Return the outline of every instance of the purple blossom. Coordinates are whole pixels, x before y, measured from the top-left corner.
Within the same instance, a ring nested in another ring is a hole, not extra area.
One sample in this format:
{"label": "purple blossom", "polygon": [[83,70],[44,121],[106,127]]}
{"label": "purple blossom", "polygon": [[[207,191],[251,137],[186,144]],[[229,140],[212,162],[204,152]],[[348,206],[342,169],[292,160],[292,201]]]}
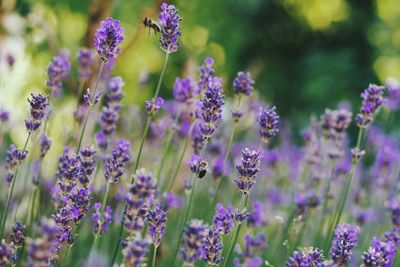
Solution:
{"label": "purple blossom", "polygon": [[215,226],[215,228],[219,230],[224,234],[229,234],[235,225],[234,218],[233,208],[231,207],[225,208],[221,203],[217,203],[216,208],[215,206],[216,213],[213,217],[213,222]]}
{"label": "purple blossom", "polygon": [[123,244],[122,255],[123,253],[125,264],[128,266],[145,266],[146,260],[146,255],[148,252],[148,247],[150,243],[147,239],[143,239],[138,235],[136,236],[124,241]]}
{"label": "purple blossom", "polygon": [[24,246],[25,242],[25,237],[26,235],[25,230],[25,226],[19,221],[17,221],[15,225],[15,226],[12,227],[10,239],[11,241],[11,246],[15,249],[19,248]]}
{"label": "purple blossom", "polygon": [[252,209],[250,213],[249,211],[249,217],[248,215],[247,223],[249,227],[254,227],[265,226],[267,223],[266,215],[264,209],[264,205],[261,203],[263,202],[255,201],[252,206]]}
{"label": "purple blossom", "polygon": [[180,45],[178,38],[181,34],[180,30],[180,26],[179,24],[182,19],[178,14],[178,10],[176,9],[174,5],[169,5],[166,3],[161,3],[161,11],[159,15],[159,23],[161,27],[161,32],[162,36],[160,39],[160,44],[162,49],[167,53],[172,53],[177,51]]}
{"label": "purple blossom", "polygon": [[59,164],[57,173],[58,183],[59,186],[64,195],[68,195],[75,187],[77,183],[77,181],[82,179],[83,172],[79,155],[74,154],[68,155],[68,148],[64,153],[59,159]]}
{"label": "purple blossom", "polygon": [[393,242],[398,246],[400,246],[400,228],[394,228],[393,230],[389,232],[385,232],[384,237],[385,235],[385,242]]}
{"label": "purple blossom", "polygon": [[364,91],[361,95],[363,101],[360,109],[360,113],[357,114],[355,121],[358,127],[363,128],[367,128],[373,121],[375,116],[378,112],[384,101],[383,98],[384,91],[384,87],[375,85],[371,83]]}
{"label": "purple blossom", "polygon": [[342,139],[346,129],[350,126],[352,113],[346,109],[332,110],[327,109],[321,117],[321,127],[323,131],[324,136],[329,139],[338,140]]}
{"label": "purple blossom", "polygon": [[46,84],[49,88],[53,90],[53,92],[54,96],[58,97],[60,95],[62,87],[62,82],[67,76],[69,72],[71,67],[71,63],[69,61],[68,56],[69,58],[69,54],[66,50],[62,51],[56,56],[52,59],[47,69],[47,73],[48,77]]}
{"label": "purple blossom", "polygon": [[41,159],[43,159],[49,150],[52,144],[52,141],[46,134],[42,133],[39,139],[40,153],[40,155],[39,155]]}
{"label": "purple blossom", "polygon": [[393,266],[393,262],[396,251],[396,243],[389,241],[385,242],[381,242],[377,237],[374,237],[371,247],[367,251],[363,253],[362,258],[363,263],[360,267],[389,267]]}
{"label": "purple blossom", "polygon": [[6,177],[7,184],[9,185],[12,181],[15,175],[11,172],[16,168],[17,168],[26,157],[28,153],[27,149],[23,151],[21,150],[16,148],[15,144],[11,144],[8,149],[6,154],[5,163],[5,169],[8,173]]}
{"label": "purple blossom", "polygon": [[279,118],[280,118],[276,111],[276,107],[268,108],[261,108],[260,106],[260,110],[258,114],[257,121],[259,124],[259,132],[261,136],[261,140],[265,143],[269,142],[269,140],[279,132]]}
{"label": "purple blossom", "polygon": [[68,205],[71,210],[71,217],[77,225],[78,224],[79,224],[83,216],[88,212],[90,204],[91,198],[92,189],[90,187],[88,188],[85,187],[77,189],[69,195],[69,201]]}
{"label": "purple blossom", "polygon": [[346,224],[341,225],[337,225],[334,235],[334,240],[332,241],[332,245],[330,250],[330,254],[334,262],[340,266],[349,263],[351,260],[353,247],[357,246],[358,241],[358,237],[360,230],[358,226]]}
{"label": "purple blossom", "polygon": [[117,141],[117,142],[112,151],[112,156],[105,160],[104,172],[104,176],[107,182],[112,183],[117,183],[120,179],[120,178],[125,172],[125,165],[130,159],[130,155],[129,151],[130,147],[130,143],[123,139]]}
{"label": "purple blossom", "polygon": [[259,250],[261,253],[264,249],[265,251],[266,243],[266,238],[264,234],[260,233],[253,237],[248,234],[246,234],[244,238],[245,242],[245,249],[243,252],[238,244],[236,247],[236,250],[243,262],[241,263],[239,259],[240,258],[236,258],[235,257],[234,262],[235,267],[257,267],[262,266],[263,262],[262,258],[261,258],[256,254],[254,250]]}
{"label": "purple blossom", "polygon": [[119,112],[114,107],[106,106],[107,107],[103,107],[102,111],[100,114],[99,122],[102,133],[105,137],[109,136],[115,132],[117,128],[117,124],[119,119]]}
{"label": "purple blossom", "polygon": [[94,211],[93,216],[92,214],[93,227],[93,231],[95,235],[102,235],[107,231],[108,227],[112,222],[112,210],[111,206],[106,206],[105,211],[104,209],[103,213],[101,212],[102,204],[100,203],[95,203],[93,207]]}
{"label": "purple blossom", "polygon": [[194,175],[195,174],[199,171],[199,164],[203,161],[204,161],[199,155],[193,154],[191,157],[191,158],[188,163],[191,171]]}
{"label": "purple blossom", "polygon": [[151,101],[145,101],[145,105],[147,113],[151,116],[154,116],[159,110],[164,103],[165,102],[163,98],[160,97],[159,96],[155,102],[153,98]]}
{"label": "purple blossom", "polygon": [[92,96],[91,90],[88,88],[86,92],[86,93],[83,94],[83,99],[85,104],[89,106],[93,106],[97,104],[100,100],[102,93],[98,93],[97,95]]}
{"label": "purple blossom", "polygon": [[199,123],[195,123],[192,133],[192,146],[194,150],[194,154],[199,155],[204,145],[205,141],[205,139],[200,129]]}
{"label": "purple blossom", "polygon": [[15,62],[15,58],[14,55],[10,54],[12,53],[7,53],[6,57],[6,61],[10,68],[12,68],[13,67]]}
{"label": "purple blossom", "polygon": [[164,211],[162,205],[156,201],[153,201],[153,203],[151,203],[150,207],[147,211],[147,221],[149,225],[149,229],[151,237],[152,237],[153,244],[156,248],[157,247],[159,246],[161,242],[161,238],[164,237],[167,218],[167,212]]}
{"label": "purple blossom", "polygon": [[189,78],[176,78],[174,83],[173,90],[173,95],[177,102],[184,103],[191,103],[192,97],[198,94],[197,90],[197,86],[192,78],[188,77]]}
{"label": "purple blossom", "polygon": [[222,241],[221,234],[222,234],[220,230],[216,227],[213,225],[207,229],[204,241],[202,246],[200,250],[200,259],[204,260],[208,265],[217,265],[221,263],[222,259],[221,255],[223,246]]}
{"label": "purple blossom", "polygon": [[256,175],[259,171],[260,161],[260,152],[256,150],[251,150],[248,148],[242,149],[241,165],[235,167],[239,173],[239,178],[235,180],[235,182],[240,190],[241,190],[243,194],[248,194],[252,188],[256,181]]}
{"label": "purple blossom", "polygon": [[101,22],[100,21],[100,25],[95,34],[94,42],[94,46],[101,59],[105,62],[109,61],[110,59],[114,59],[117,54],[120,54],[120,50],[119,46],[122,41],[123,43],[124,37],[124,28],[122,28],[120,24],[121,24],[119,20],[115,20],[109,16],[108,18]]}
{"label": "purple blossom", "polygon": [[108,104],[116,108],[116,109],[120,109],[120,103],[124,95],[122,88],[125,84],[123,80],[120,76],[118,76],[110,79],[108,83],[108,92],[107,94]]}
{"label": "purple blossom", "polygon": [[391,221],[395,227],[400,227],[400,201],[394,199],[390,199],[387,204],[387,207],[390,212]]}
{"label": "purple blossom", "polygon": [[182,199],[178,196],[175,195],[174,192],[170,191],[172,192],[168,192],[165,197],[166,209],[168,210],[172,208],[178,208],[182,206]]}
{"label": "purple blossom", "polygon": [[310,190],[305,193],[298,193],[295,195],[296,213],[299,216],[303,216],[309,208],[310,209],[315,208],[319,205],[321,201],[320,199],[314,192]]}
{"label": "purple blossom", "polygon": [[233,82],[234,92],[237,95],[243,94],[248,96],[250,95],[252,90],[253,90],[254,81],[253,81],[249,72],[238,72]]}
{"label": "purple blossom", "polygon": [[200,130],[203,135],[206,139],[211,137],[214,134],[219,122],[221,118],[222,110],[222,106],[224,105],[222,83],[222,79],[218,77],[214,77],[209,79],[206,87],[206,91],[204,92],[204,96],[201,100],[201,113],[202,121],[200,124]]}
{"label": "purple blossom", "polygon": [[386,80],[385,87],[386,87],[388,92],[388,96],[385,100],[385,105],[392,111],[396,111],[399,109],[400,105],[400,81],[394,78],[390,78]]}
{"label": "purple blossom", "polygon": [[30,110],[31,118],[25,121],[26,128],[29,133],[31,133],[37,130],[40,126],[44,119],[47,115],[49,103],[49,97],[41,94],[31,94],[31,99],[27,99],[30,105]]}
{"label": "purple blossom", "polygon": [[81,176],[79,177],[82,185],[87,186],[90,180],[90,178],[94,171],[95,165],[95,161],[94,157],[97,151],[91,148],[85,148],[80,151],[81,158],[80,156],[81,163],[82,169],[83,167],[83,172]]}
{"label": "purple blossom", "polygon": [[11,246],[6,243],[4,239],[2,241],[1,239],[0,250],[0,266],[6,266],[11,262],[13,254],[14,254],[14,250]]}
{"label": "purple blossom", "polygon": [[2,108],[0,108],[0,122],[4,123],[10,120],[10,113],[6,110]]}
{"label": "purple blossom", "polygon": [[204,62],[204,65],[203,65],[199,68],[200,72],[200,80],[198,83],[198,89],[201,91],[206,88],[207,84],[209,79],[213,77],[215,73],[214,69],[212,67],[214,63],[214,61],[211,57],[207,57]]}
{"label": "purple blossom", "polygon": [[93,62],[94,58],[93,54],[91,49],[85,48],[81,48],[78,53],[77,56],[77,60],[79,64],[78,71],[78,75],[81,80],[85,80],[89,78],[91,73],[91,69],[90,68]]}
{"label": "purple blossom", "polygon": [[184,229],[183,240],[183,244],[181,250],[181,254],[184,262],[190,264],[195,263],[200,257],[200,250],[202,246],[205,239],[205,236],[208,230],[208,226],[201,221],[202,220],[192,219]]}

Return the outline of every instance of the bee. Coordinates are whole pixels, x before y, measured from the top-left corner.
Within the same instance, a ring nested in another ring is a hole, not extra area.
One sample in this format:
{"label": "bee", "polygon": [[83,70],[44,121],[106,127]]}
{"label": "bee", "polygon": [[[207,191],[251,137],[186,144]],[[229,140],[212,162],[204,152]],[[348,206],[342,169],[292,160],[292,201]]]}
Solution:
{"label": "bee", "polygon": [[152,28],[154,30],[154,34],[156,34],[160,32],[161,32],[161,27],[154,21],[150,18],[146,17],[145,17],[143,21],[144,26],[149,28],[149,35]]}
{"label": "bee", "polygon": [[203,160],[199,162],[198,167],[198,177],[201,178],[202,178],[206,175],[207,171],[208,164],[207,161]]}

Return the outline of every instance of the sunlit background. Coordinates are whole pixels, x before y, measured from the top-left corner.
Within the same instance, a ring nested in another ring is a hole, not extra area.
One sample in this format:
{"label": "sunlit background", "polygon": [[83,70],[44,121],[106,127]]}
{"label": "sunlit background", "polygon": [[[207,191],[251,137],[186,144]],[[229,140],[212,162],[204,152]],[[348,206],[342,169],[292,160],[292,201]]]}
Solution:
{"label": "sunlit background", "polygon": [[[182,27],[182,48],[172,57],[163,86],[162,95],[166,98],[170,97],[174,77],[190,75],[195,76],[197,69],[206,56],[215,57],[217,73],[223,77],[227,94],[231,94],[231,81],[238,70],[250,70],[256,81],[256,88],[263,98],[277,106],[280,114],[298,132],[307,122],[311,114],[320,114],[326,107],[334,108],[344,99],[348,99],[354,110],[358,108],[360,91],[370,83],[382,84],[390,76],[400,78],[400,6],[398,0],[367,0],[363,1],[321,0],[187,0],[183,1],[170,1],[178,7],[183,18]],[[155,18],[160,1],[90,0],[2,0],[0,14],[1,25],[0,38],[1,73],[0,106],[12,111],[12,121],[21,121],[27,112],[26,99],[29,92],[45,90],[46,68],[51,58],[62,49],[70,50],[70,58],[73,62],[80,46],[92,46],[93,32],[101,19],[110,16],[120,20],[126,32],[126,39],[112,75],[120,75],[126,81],[124,103],[143,105],[144,100],[151,97],[162,65],[163,54],[158,45],[158,37],[143,26],[142,21],[145,16]],[[64,85],[64,94],[59,108],[69,114],[74,110],[76,64],[74,61],[70,79]],[[21,143],[24,134],[22,122],[13,125],[14,141]],[[10,54],[16,58],[12,69],[7,65],[6,58]],[[53,136],[61,133],[63,128],[55,126]],[[64,124],[71,120],[72,116],[65,116]]]}

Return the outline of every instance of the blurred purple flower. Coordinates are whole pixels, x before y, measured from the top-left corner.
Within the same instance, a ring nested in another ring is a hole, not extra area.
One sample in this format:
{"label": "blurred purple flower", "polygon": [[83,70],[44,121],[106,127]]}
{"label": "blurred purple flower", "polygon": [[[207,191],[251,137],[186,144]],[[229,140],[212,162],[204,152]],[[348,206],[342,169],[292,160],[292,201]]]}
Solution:
{"label": "blurred purple flower", "polygon": [[242,71],[238,72],[233,82],[234,92],[234,93],[238,95],[243,94],[248,96],[250,95],[252,90],[253,90],[254,81],[253,81],[249,72],[240,72]]}
{"label": "blurred purple flower", "polygon": [[358,237],[360,230],[358,226],[346,224],[341,225],[337,225],[334,235],[334,239],[332,241],[332,245],[330,250],[330,254],[334,262],[340,266],[341,266],[350,262],[352,257],[352,249],[357,245],[358,241]]}
{"label": "blurred purple flower", "polygon": [[241,190],[243,194],[248,194],[252,188],[256,181],[256,175],[259,171],[260,161],[260,152],[256,150],[251,150],[248,148],[242,149],[241,165],[235,167],[239,173],[239,178],[235,180],[235,182],[240,190]]}
{"label": "blurred purple flower", "polygon": [[355,121],[358,127],[363,128],[367,128],[373,121],[375,116],[378,112],[384,101],[383,98],[384,91],[384,87],[375,85],[371,83],[363,92],[361,95],[363,101],[360,109],[360,113],[357,114]]}
{"label": "blurred purple flower", "polygon": [[106,207],[103,213],[101,213],[102,204],[100,203],[95,203],[93,207],[94,208],[94,212],[92,216],[93,226],[93,231],[95,235],[102,235],[107,231],[108,227],[112,222],[112,210],[111,206],[106,206]]}
{"label": "blurred purple flower", "polygon": [[89,78],[91,73],[90,65],[91,66],[92,65],[94,58],[92,51],[93,50],[91,50],[87,48],[80,48],[80,49],[77,55],[77,60],[79,64],[78,71],[78,75],[81,80],[85,80]]}
{"label": "blurred purple flower", "polygon": [[52,90],[55,97],[61,96],[60,95],[62,87],[62,82],[67,76],[69,72],[71,67],[71,63],[69,61],[69,52],[65,50],[63,50],[56,56],[52,59],[47,69],[47,73],[48,77],[46,84]]}

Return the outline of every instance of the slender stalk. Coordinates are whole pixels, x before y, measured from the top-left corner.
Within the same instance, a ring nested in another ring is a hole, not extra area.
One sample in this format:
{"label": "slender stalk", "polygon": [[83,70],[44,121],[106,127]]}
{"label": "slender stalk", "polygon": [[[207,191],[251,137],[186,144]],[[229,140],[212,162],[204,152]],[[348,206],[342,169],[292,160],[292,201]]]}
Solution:
{"label": "slender stalk", "polygon": [[[84,135],[87,125],[88,119],[90,115],[91,111],[93,107],[90,103],[89,106],[86,112],[86,114],[83,126],[81,132],[78,144],[76,151],[76,153],[79,153],[82,143]],[[92,96],[92,100],[91,101],[96,98],[96,93],[98,85],[100,79],[104,68],[105,63],[106,62],[102,61],[100,67],[96,80],[95,85]]]}
{"label": "slender stalk", "polygon": [[[198,172],[197,172],[193,174],[192,173],[192,178],[193,184],[190,192],[189,201],[185,211],[184,219],[180,227],[180,232],[177,244],[175,249],[174,258],[172,266],[175,266],[175,261],[176,263],[177,256],[179,249],[180,244],[183,236],[184,228],[186,224],[190,214],[191,208],[193,201],[194,194],[198,178]],[[207,144],[208,144],[208,140],[206,139],[203,147],[201,153],[200,157],[203,158],[205,153]]]}
{"label": "slender stalk", "polygon": [[190,140],[194,125],[194,123],[192,123],[188,134],[185,140],[185,142],[180,155],[175,171],[171,180],[167,188],[167,192],[171,191],[179,172],[181,164],[183,160],[189,141]]}
{"label": "slender stalk", "polygon": [[[147,136],[151,121],[153,117],[153,116],[148,115],[144,131],[141,140],[141,142],[137,156],[133,174],[131,181],[131,184],[133,184],[135,178],[134,174],[135,174],[139,165],[140,160],[144,144],[144,142]],[[153,97],[154,101],[158,97],[161,86],[165,73],[168,61],[169,55],[167,52],[165,55],[164,62],[160,76],[155,93]],[[123,231],[124,219],[122,219],[122,220],[119,231],[119,235],[115,249],[111,265],[112,266],[114,265],[119,249],[121,240],[123,235]],[[125,204],[124,213],[123,212],[124,215],[127,209],[127,204]]]}
{"label": "slender stalk", "polygon": [[34,184],[33,195],[31,206],[30,214],[29,223],[28,225],[30,226],[32,222],[33,221],[35,216],[35,212],[34,209],[35,211],[36,202],[36,198],[38,194],[39,188],[36,184],[35,186]]}
{"label": "slender stalk", "polygon": [[94,240],[92,244],[92,246],[90,250],[90,253],[88,258],[89,260],[93,258],[93,255],[96,249],[98,241],[98,237],[99,237],[96,233],[94,239]]}
{"label": "slender stalk", "polygon": [[103,196],[102,207],[101,213],[102,215],[105,209],[105,205],[106,206],[109,193],[110,189],[110,184],[112,183],[107,182],[106,191],[104,197]]}
{"label": "slender stalk", "polygon": [[[237,240],[240,233],[241,227],[243,223],[240,223],[236,228],[233,237],[230,241],[229,247],[225,259],[223,263],[223,267],[227,266],[227,264],[229,261],[235,245],[236,245]],[[246,207],[248,199],[248,194],[242,194],[241,204],[240,205],[240,209],[241,211]]]}
{"label": "slender stalk", "polygon": [[[12,181],[11,185],[8,190],[6,205],[6,208],[3,214],[3,217],[1,222],[0,233],[0,239],[3,238],[4,229],[6,222],[10,205],[10,204],[14,189],[16,180],[17,180],[18,174],[19,166],[17,166]],[[22,151],[25,151],[27,147],[29,139],[31,135],[31,133],[29,133],[27,137]]]}
{"label": "slender stalk", "polygon": [[159,247],[155,246],[154,247],[153,252],[152,263],[152,267],[155,267],[156,258],[157,248]]}

